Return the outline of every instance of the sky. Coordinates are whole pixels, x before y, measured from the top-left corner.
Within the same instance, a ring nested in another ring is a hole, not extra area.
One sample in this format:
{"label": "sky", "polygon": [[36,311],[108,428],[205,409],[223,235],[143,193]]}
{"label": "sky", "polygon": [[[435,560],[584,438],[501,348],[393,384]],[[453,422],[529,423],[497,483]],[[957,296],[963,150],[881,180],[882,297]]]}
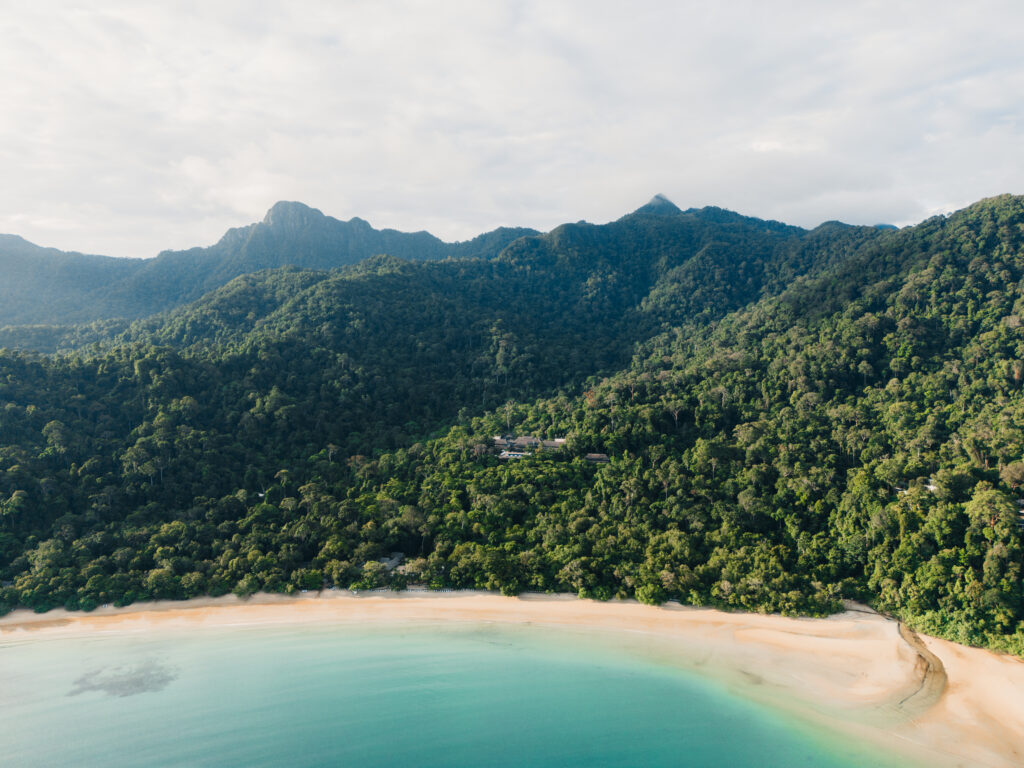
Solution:
{"label": "sky", "polygon": [[549,229],[567,221],[609,222],[663,193],[682,208],[713,205],[810,228],[824,221],[909,224],[999,193],[1024,193],[1024,4],[1017,1],[842,2],[615,0],[471,0],[114,1],[0,0],[0,230],[46,246],[115,256],[152,257],[162,250],[213,244],[228,228],[260,220],[277,200],[298,200],[343,220],[357,215],[379,228],[430,231],[446,240],[462,240],[502,225]]}

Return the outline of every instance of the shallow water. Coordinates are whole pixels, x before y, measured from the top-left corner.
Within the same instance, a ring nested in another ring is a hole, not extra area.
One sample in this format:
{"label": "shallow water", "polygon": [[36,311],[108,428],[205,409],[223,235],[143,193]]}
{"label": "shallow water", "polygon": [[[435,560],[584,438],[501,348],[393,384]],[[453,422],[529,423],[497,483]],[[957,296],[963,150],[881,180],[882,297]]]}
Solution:
{"label": "shallow water", "polygon": [[269,627],[179,628],[73,637],[26,635],[0,641],[0,763],[12,766],[347,766],[562,766],[729,766],[843,768],[896,765],[835,735],[825,735],[733,696],[711,681],[616,647],[612,639],[574,631],[487,624],[411,625],[407,624],[354,625],[342,623]]}

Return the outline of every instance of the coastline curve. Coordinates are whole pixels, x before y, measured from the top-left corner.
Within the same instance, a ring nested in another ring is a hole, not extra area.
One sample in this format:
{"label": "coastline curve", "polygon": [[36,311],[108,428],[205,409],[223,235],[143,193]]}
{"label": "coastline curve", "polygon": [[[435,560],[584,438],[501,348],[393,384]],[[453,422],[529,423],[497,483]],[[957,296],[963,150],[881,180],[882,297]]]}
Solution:
{"label": "coastline curve", "polygon": [[92,635],[153,632],[163,628],[316,624],[459,622],[535,624],[614,633],[636,647],[653,648],[667,661],[719,679],[740,695],[798,713],[819,724],[877,744],[926,765],[1011,767],[1020,765],[1024,731],[1024,661],[917,635],[897,621],[862,608],[822,619],[736,613],[673,604],[655,608],[632,601],[595,602],[568,595],[524,595],[517,598],[482,592],[352,592],[334,590],[290,596],[258,594],[243,601],[233,595],[180,602],[145,603],[124,608],[102,607],[87,615],[57,610],[43,615],[21,610],[0,618],[0,646],[36,642],[65,635]]}

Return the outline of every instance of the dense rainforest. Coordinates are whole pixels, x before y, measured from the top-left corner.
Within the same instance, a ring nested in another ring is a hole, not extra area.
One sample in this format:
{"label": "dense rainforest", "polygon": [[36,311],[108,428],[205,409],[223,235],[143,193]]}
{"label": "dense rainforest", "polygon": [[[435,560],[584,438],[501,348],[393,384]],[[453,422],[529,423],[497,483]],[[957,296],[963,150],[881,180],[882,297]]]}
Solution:
{"label": "dense rainforest", "polygon": [[[662,199],[608,225],[575,224],[511,240],[493,254],[415,261],[388,254],[324,272],[292,266],[242,274],[192,303],[130,323],[113,319],[63,331],[68,353],[0,352],[0,608],[81,608],[146,599],[339,587],[478,587],[510,593],[536,589],[819,616],[839,609],[842,597],[862,599],[919,629],[959,641],[1024,653],[1021,508],[1024,482],[1024,199],[1004,196],[897,231],[830,224],[808,231],[712,209],[681,211]],[[516,460],[500,459],[492,438],[507,434],[567,441]],[[401,552],[400,568],[382,561]]]}

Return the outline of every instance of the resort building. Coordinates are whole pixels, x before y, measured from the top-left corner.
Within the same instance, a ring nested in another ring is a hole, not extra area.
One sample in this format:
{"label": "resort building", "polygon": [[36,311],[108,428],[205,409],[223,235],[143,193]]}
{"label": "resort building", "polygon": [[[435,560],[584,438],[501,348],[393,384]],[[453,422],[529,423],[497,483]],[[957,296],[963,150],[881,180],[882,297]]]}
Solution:
{"label": "resort building", "polygon": [[562,449],[566,442],[566,438],[556,438],[552,440],[541,440],[533,436],[494,435],[493,444],[494,449],[499,451],[498,458],[503,459],[520,459],[530,455],[536,450],[556,451]]}

